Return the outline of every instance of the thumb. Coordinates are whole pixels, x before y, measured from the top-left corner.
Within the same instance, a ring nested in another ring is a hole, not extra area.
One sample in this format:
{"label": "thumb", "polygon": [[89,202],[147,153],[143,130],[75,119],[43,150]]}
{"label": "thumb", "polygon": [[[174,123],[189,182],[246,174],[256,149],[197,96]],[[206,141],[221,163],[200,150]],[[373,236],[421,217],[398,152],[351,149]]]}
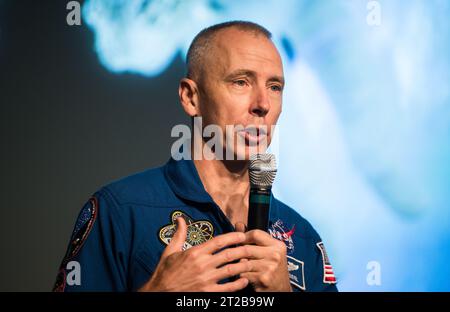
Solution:
{"label": "thumb", "polygon": [[236,232],[241,232],[245,233],[246,231],[246,227],[244,223],[242,222],[238,222],[235,224],[235,228]]}
{"label": "thumb", "polygon": [[176,220],[177,229],[169,244],[164,251],[162,256],[166,257],[176,252],[178,252],[182,251],[183,246],[186,239],[187,233],[187,225],[185,219],[182,217],[178,217]]}

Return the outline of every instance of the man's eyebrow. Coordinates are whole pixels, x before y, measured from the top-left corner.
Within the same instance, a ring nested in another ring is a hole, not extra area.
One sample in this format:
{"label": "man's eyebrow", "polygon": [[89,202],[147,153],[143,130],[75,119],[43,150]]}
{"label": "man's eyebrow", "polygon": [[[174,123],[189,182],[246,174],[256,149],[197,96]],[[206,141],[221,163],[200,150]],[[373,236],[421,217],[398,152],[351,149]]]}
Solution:
{"label": "man's eyebrow", "polygon": [[[225,79],[228,80],[232,79],[238,76],[243,76],[256,77],[257,75],[258,74],[254,71],[247,69],[238,69],[236,70],[235,70],[226,76]],[[275,75],[277,76],[272,76],[267,80],[270,82],[278,82],[282,84],[283,85],[285,84],[285,80],[283,76],[279,76]]]}
{"label": "man's eyebrow", "polygon": [[236,77],[237,76],[245,76],[256,77],[256,72],[248,69],[237,69],[227,75],[225,79],[228,80],[229,80]]}
{"label": "man's eyebrow", "polygon": [[285,84],[285,80],[283,76],[273,76],[268,79],[269,82],[279,82],[283,87]]}

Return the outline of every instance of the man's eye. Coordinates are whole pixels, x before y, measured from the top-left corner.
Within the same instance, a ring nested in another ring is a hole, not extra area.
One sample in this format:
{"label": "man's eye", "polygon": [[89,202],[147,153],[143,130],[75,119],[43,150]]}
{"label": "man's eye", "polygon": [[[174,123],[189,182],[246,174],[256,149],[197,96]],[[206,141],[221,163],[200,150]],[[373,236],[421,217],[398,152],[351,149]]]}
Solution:
{"label": "man's eye", "polygon": [[246,84],[247,84],[245,80],[237,80],[233,82],[235,83],[233,84],[235,84],[241,87],[246,86]]}
{"label": "man's eye", "polygon": [[282,90],[281,86],[276,85],[272,85],[271,87],[270,85],[271,90],[275,92],[281,92]]}

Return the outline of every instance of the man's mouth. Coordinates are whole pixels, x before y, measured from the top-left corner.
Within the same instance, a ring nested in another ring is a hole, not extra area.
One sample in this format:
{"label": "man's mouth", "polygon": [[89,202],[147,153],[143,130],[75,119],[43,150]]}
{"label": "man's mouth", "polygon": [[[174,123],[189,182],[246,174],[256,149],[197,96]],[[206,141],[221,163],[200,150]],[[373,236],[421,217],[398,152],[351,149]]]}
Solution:
{"label": "man's mouth", "polygon": [[267,131],[265,126],[250,126],[240,130],[239,129],[238,134],[243,137],[244,137],[246,145],[257,145],[261,143],[262,141],[266,139],[267,135]]}

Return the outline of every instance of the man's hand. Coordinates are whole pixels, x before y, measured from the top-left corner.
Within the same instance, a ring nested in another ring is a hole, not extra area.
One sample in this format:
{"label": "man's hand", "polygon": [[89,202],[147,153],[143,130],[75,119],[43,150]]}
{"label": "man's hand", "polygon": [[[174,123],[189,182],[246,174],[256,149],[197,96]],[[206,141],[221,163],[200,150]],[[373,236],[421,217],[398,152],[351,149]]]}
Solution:
{"label": "man's hand", "polygon": [[[240,277],[247,278],[256,291],[274,291],[291,292],[292,290],[290,283],[288,270],[287,268],[286,245],[281,241],[274,238],[269,234],[260,230],[253,230],[245,233],[246,237],[243,247],[247,248],[246,254],[249,255],[247,259],[242,259],[240,263],[247,263],[251,266],[249,272],[240,273]],[[244,224],[236,224],[236,230],[242,232],[246,230]]]}
{"label": "man's hand", "polygon": [[[229,246],[241,244],[247,239],[245,233],[233,232],[220,235],[200,245],[195,246],[185,251],[181,251],[187,235],[187,226],[185,220],[181,217],[176,219],[177,225],[177,230],[169,244],[164,251],[156,268],[154,273],[148,282],[143,285],[139,291],[204,291],[227,292],[237,291],[246,287],[248,283],[248,279],[243,276],[234,281],[223,284],[218,284],[219,281],[229,277],[237,276],[242,273],[250,271],[250,262],[242,261],[244,262],[229,263],[238,260],[248,257],[246,246],[242,246],[233,248],[222,249]],[[250,274],[251,279],[256,278]],[[253,264],[258,268],[261,266]]]}

